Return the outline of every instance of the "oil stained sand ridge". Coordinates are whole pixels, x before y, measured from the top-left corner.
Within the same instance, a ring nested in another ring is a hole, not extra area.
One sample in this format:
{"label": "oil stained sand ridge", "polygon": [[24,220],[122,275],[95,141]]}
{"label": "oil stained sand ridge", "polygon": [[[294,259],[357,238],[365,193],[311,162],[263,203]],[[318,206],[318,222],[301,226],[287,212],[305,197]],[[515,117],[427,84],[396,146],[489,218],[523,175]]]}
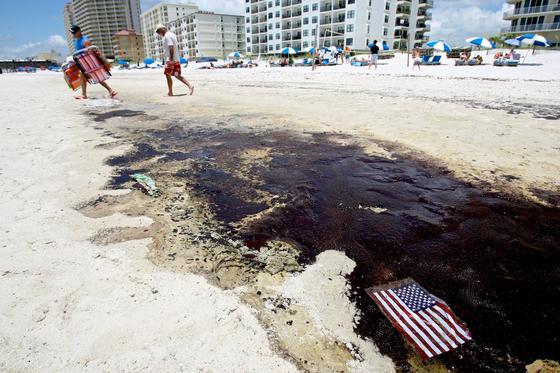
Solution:
{"label": "oil stained sand ridge", "polygon": [[[155,231],[146,233],[158,236],[151,254],[153,261],[176,270],[201,272],[213,277],[217,284],[226,288],[258,284],[264,271],[271,276],[299,271],[326,250],[341,250],[358,265],[349,276],[353,299],[361,312],[361,321],[354,326],[360,335],[372,339],[383,354],[390,356],[401,371],[409,371],[410,350],[363,290],[368,287],[411,276],[435,295],[447,301],[473,332],[474,340],[459,350],[442,356],[438,361],[448,368],[463,372],[487,371],[500,372],[524,371],[523,366],[541,358],[560,360],[557,348],[560,331],[558,317],[560,293],[559,284],[560,211],[557,206],[545,206],[490,192],[453,178],[448,170],[402,154],[390,144],[379,144],[391,152],[391,158],[368,154],[359,145],[340,145],[345,136],[325,133],[305,135],[285,132],[219,128],[206,119],[178,122],[146,116],[142,111],[90,112],[100,128],[112,136],[136,144],[128,154],[107,161],[118,170],[109,188],[131,187],[129,175],[144,171],[154,178],[168,196],[158,200],[138,199],[133,196],[92,202],[83,209],[93,215],[98,208],[122,209],[151,216],[160,224]],[[272,303],[276,309],[289,308],[290,299],[269,298],[259,290],[245,301],[258,307]],[[319,371],[326,366],[294,355],[289,347],[279,342],[279,346],[304,369]],[[345,346],[333,346],[322,353],[345,356]],[[186,245],[200,247],[194,253],[187,253]],[[321,350],[309,358],[321,358]],[[190,200],[189,208],[184,208],[184,200]]]}

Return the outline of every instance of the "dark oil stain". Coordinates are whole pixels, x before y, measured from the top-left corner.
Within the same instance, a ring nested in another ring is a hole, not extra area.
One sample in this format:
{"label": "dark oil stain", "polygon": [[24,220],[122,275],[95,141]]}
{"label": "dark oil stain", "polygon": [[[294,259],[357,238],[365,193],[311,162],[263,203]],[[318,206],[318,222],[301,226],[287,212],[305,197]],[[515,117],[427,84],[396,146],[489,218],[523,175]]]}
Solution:
{"label": "dark oil stain", "polygon": [[[358,264],[350,277],[355,300],[363,316],[357,330],[362,336],[371,337],[383,352],[392,357],[403,371],[407,371],[407,349],[400,335],[388,322],[364,291],[368,287],[411,276],[433,294],[445,300],[472,331],[475,339],[463,347],[440,358],[447,366],[461,372],[523,372],[523,366],[539,358],[559,359],[560,317],[560,210],[518,200],[510,196],[489,193],[451,177],[449,172],[403,156],[390,159],[368,155],[359,146],[343,146],[330,141],[330,134],[316,134],[306,138],[283,132],[264,132],[256,133],[180,128],[172,126],[165,130],[152,131],[147,134],[157,152],[176,162],[191,162],[173,175],[209,201],[218,219],[251,248],[258,249],[272,238],[295,243],[302,250],[301,261],[310,264],[321,251],[342,250]],[[240,169],[242,155],[248,149],[269,149],[267,162],[253,161],[244,169]],[[276,204],[284,205],[240,227],[237,223]],[[259,199],[263,193],[272,196],[266,204]],[[370,209],[374,207],[387,209],[378,214]]]}
{"label": "dark oil stain", "polygon": [[131,176],[136,173],[145,173],[149,170],[145,169],[137,169],[121,168],[116,170],[115,174],[110,178],[108,183],[107,188],[112,189],[121,189],[126,188],[128,184],[132,185],[132,180]]}
{"label": "dark oil stain", "polygon": [[121,156],[111,157],[107,162],[108,165],[113,166],[124,166],[136,162],[153,158],[162,154],[150,145],[145,143],[141,143],[136,145],[133,151]]}
{"label": "dark oil stain", "polygon": [[104,122],[109,119],[114,118],[120,117],[127,118],[146,115],[143,111],[138,111],[132,110],[123,109],[119,110],[116,110],[104,112],[90,112],[89,115],[92,116],[95,122]]}

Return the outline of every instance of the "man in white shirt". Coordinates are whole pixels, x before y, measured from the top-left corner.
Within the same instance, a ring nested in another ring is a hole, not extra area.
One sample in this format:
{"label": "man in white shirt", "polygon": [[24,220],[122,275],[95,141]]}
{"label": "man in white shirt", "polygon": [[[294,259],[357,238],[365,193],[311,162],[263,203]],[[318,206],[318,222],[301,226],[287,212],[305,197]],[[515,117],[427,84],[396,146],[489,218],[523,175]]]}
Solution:
{"label": "man in white shirt", "polygon": [[162,37],[164,48],[166,61],[164,73],[166,77],[169,91],[168,92],[168,96],[173,96],[173,86],[172,75],[187,86],[190,91],[190,95],[192,95],[194,91],[194,87],[181,75],[181,69],[178,42],[176,35],[168,30],[163,24],[159,24],[155,32]]}

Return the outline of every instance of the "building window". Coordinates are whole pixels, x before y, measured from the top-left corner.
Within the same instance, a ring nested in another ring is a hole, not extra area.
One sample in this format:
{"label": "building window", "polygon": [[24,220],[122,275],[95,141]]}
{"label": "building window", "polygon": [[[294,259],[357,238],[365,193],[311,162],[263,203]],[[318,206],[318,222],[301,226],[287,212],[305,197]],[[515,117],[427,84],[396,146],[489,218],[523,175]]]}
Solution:
{"label": "building window", "polygon": [[318,18],[317,16],[313,16],[312,19],[312,23],[315,24],[318,22]]}
{"label": "building window", "polygon": [[353,10],[349,10],[347,13],[347,18],[349,19],[353,19],[355,14],[355,11]]}
{"label": "building window", "polygon": [[312,11],[317,11],[318,9],[318,3],[314,3],[313,5],[312,3]]}
{"label": "building window", "polygon": [[346,28],[346,32],[353,32],[354,30],[354,25],[350,24],[348,24]]}
{"label": "building window", "polygon": [[347,38],[346,41],[346,45],[348,46],[352,46],[353,44],[353,38]]}
{"label": "building window", "polygon": [[309,10],[309,5],[304,5],[303,8],[303,12],[308,12]]}

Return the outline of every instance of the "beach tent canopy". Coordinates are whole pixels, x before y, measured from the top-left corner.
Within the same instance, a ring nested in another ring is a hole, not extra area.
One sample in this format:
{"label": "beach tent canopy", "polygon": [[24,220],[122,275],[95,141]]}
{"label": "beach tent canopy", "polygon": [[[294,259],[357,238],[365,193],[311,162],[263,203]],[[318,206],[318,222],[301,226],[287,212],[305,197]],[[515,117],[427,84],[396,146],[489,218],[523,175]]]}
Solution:
{"label": "beach tent canopy", "polygon": [[437,50],[445,52],[451,52],[451,47],[442,40],[437,40],[433,41],[429,41],[426,45],[428,47]]}
{"label": "beach tent canopy", "polygon": [[378,46],[380,50],[385,51],[391,50],[390,49],[389,45],[385,42],[379,43],[378,41],[377,46]]}
{"label": "beach tent canopy", "polygon": [[154,59],[150,58],[146,58],[144,61],[145,64],[148,65],[153,64],[155,62]]}
{"label": "beach tent canopy", "polygon": [[[376,44],[380,50],[386,51],[390,50],[390,49],[389,45],[385,42],[379,43],[378,41],[377,44]],[[374,43],[373,42],[369,44],[368,47],[369,48],[373,47]]]}
{"label": "beach tent canopy", "polygon": [[515,38],[518,40],[523,44],[536,46],[543,47],[549,47],[550,45],[546,38],[544,36],[537,34],[526,34]]}
{"label": "beach tent canopy", "polygon": [[234,59],[243,58],[243,55],[239,52],[235,51],[237,52],[233,52],[227,55],[227,58],[230,59]]}
{"label": "beach tent canopy", "polygon": [[295,49],[288,47],[281,50],[281,52],[282,55],[293,55],[297,54],[297,51]]}
{"label": "beach tent canopy", "polygon": [[485,38],[481,37],[476,37],[467,39],[465,41],[475,46],[481,47],[482,48],[491,49],[495,48],[495,44],[493,43],[489,40]]}
{"label": "beach tent canopy", "polygon": [[210,57],[201,57],[196,60],[196,63],[202,63],[213,62],[217,62],[218,60],[216,58]]}

